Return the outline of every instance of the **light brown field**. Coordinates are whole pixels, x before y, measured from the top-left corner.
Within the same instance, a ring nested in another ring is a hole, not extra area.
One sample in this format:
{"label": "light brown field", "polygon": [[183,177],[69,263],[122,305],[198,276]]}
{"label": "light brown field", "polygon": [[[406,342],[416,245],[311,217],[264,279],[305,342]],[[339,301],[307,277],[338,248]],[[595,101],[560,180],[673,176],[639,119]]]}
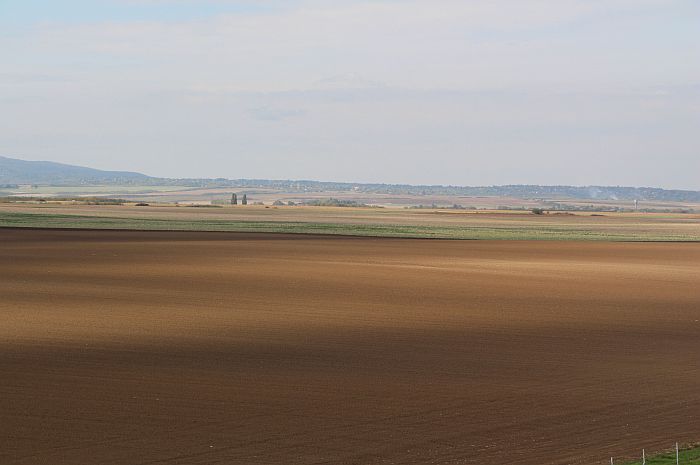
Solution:
{"label": "light brown field", "polygon": [[[648,213],[587,213],[534,215],[528,211],[523,212],[384,208],[285,207],[244,206],[217,208],[198,208],[154,205],[149,207],[94,205],[66,204],[0,204],[0,213],[13,213],[75,215],[99,218],[114,218],[190,222],[194,228],[203,222],[210,221],[311,224],[316,223],[343,225],[390,225],[438,228],[474,228],[482,230],[539,232],[549,230],[589,233],[596,235],[604,235],[646,238],[684,238],[688,240],[700,240],[700,214]],[[78,222],[72,222],[76,227],[80,227]]]}
{"label": "light brown field", "polygon": [[444,241],[216,233],[77,231],[0,229],[0,464],[505,464],[603,463],[610,459],[700,438],[700,243],[639,243]]}

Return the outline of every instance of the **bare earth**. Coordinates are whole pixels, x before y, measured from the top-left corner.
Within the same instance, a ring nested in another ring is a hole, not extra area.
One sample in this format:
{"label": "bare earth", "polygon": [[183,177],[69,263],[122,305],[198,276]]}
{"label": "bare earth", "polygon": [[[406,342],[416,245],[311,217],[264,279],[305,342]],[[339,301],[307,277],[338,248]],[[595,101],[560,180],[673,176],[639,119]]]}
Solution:
{"label": "bare earth", "polygon": [[0,464],[529,464],[602,463],[610,459],[700,438],[700,243],[635,243],[447,241],[217,233],[39,230],[0,229]]}

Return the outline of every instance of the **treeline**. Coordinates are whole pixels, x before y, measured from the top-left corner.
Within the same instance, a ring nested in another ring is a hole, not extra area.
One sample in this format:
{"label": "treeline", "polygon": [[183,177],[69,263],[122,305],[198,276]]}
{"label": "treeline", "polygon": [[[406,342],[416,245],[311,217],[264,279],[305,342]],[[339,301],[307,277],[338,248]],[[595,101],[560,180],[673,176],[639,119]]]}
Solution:
{"label": "treeline", "polygon": [[477,210],[477,207],[473,206],[464,206],[460,204],[456,204],[443,206],[437,204],[433,203],[429,205],[418,204],[420,205],[412,205],[404,208],[413,209],[443,209],[464,210]]}
{"label": "treeline", "polygon": [[370,206],[366,204],[357,202],[352,200],[345,200],[333,198],[327,199],[310,200],[305,202],[302,205],[311,206],[339,207],[356,207],[369,208]]}
{"label": "treeline", "polygon": [[604,186],[552,186],[530,185],[470,186],[386,184],[371,184],[301,180],[225,179],[173,179],[151,178],[144,184],[155,185],[173,185],[189,187],[227,187],[245,189],[257,188],[274,189],[289,192],[298,192],[305,193],[334,191],[339,192],[352,192],[369,194],[416,195],[453,195],[475,197],[507,197],[532,200],[559,199],[622,200],[700,202],[700,191],[674,190],[646,187]]}
{"label": "treeline", "polygon": [[544,202],[544,207],[531,208],[522,206],[498,206],[497,210],[526,211],[540,210],[540,213],[547,212],[594,212],[603,213],[607,212],[612,213],[616,212],[621,213],[639,212],[648,213],[696,213],[697,211],[691,208],[672,207],[668,208],[658,207],[654,208],[644,207],[635,209],[631,207],[600,205],[576,205],[548,202]]}

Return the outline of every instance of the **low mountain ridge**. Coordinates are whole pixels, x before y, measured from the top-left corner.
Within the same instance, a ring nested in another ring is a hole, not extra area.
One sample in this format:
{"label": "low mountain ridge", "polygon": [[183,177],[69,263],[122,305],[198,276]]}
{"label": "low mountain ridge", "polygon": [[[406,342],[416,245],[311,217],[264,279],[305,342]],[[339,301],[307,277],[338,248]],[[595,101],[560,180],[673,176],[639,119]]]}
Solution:
{"label": "low mountain ridge", "polygon": [[0,185],[21,184],[42,184],[73,185],[102,183],[107,184],[130,184],[151,179],[151,177],[140,173],[124,171],[107,171],[79,166],[47,161],[30,161],[0,156]]}

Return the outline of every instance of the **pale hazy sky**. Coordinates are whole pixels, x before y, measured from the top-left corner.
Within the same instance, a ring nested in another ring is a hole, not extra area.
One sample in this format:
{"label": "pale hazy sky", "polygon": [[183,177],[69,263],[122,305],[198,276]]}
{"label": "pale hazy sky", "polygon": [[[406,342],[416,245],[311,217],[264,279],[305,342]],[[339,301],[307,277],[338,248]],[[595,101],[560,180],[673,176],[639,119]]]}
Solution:
{"label": "pale hazy sky", "polygon": [[700,189],[700,0],[388,0],[348,1],[120,0],[0,0],[0,155],[37,160],[48,160],[173,177],[277,178],[474,185],[519,183],[637,185]]}

